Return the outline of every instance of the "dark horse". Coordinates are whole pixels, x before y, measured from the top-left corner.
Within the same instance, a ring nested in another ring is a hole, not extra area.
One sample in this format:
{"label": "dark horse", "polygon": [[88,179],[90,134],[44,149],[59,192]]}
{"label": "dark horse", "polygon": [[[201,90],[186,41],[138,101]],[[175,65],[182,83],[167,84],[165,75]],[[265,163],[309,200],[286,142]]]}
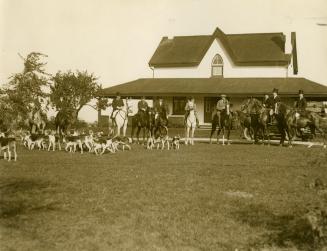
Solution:
{"label": "dark horse", "polygon": [[264,144],[265,137],[268,141],[268,145],[270,144],[269,129],[267,125],[267,124],[269,117],[269,110],[265,108],[259,100],[251,97],[251,98],[247,99],[242,108],[244,110],[246,110],[246,112],[250,117],[250,129],[254,130],[253,131],[253,135],[254,141],[256,144],[258,141],[259,132],[261,132],[261,137]]}
{"label": "dark horse", "polygon": [[292,130],[290,122],[290,118],[292,117],[293,112],[286,104],[282,102],[278,102],[277,105],[277,112],[278,113],[274,114],[277,124],[277,127],[280,134],[281,134],[280,145],[281,146],[283,145],[287,135],[288,138],[288,146],[292,148],[292,140],[294,135],[292,134]]}
{"label": "dark horse", "polygon": [[[229,107],[226,108],[228,109],[226,109],[221,112],[221,127],[218,127],[217,134],[217,144],[219,144],[219,140],[218,138],[221,131],[223,132],[223,145],[225,145],[225,132],[227,129],[227,142],[228,146],[230,144],[229,140],[230,134],[230,132],[232,128],[232,115],[229,110]],[[215,114],[212,121],[212,125],[210,137],[210,145],[212,142],[212,137],[217,128],[218,124],[219,126],[219,121],[218,116],[219,115]]]}
{"label": "dark horse", "polygon": [[58,134],[65,134],[70,127],[76,122],[77,118],[77,111],[76,111],[72,109],[61,109],[57,114],[55,118],[55,124],[56,130]]}
{"label": "dark horse", "polygon": [[[288,109],[287,115],[286,115],[285,119],[286,125],[292,137],[296,136],[295,135],[299,136],[303,139],[304,138],[303,133],[303,129],[305,128],[309,128],[311,133],[315,136],[316,136],[316,131],[320,132],[323,138],[323,144],[324,148],[326,147],[325,138],[325,132],[327,128],[327,119],[323,118],[317,114],[313,112],[309,112],[309,111],[298,113],[296,110],[292,109]],[[292,144],[292,140],[291,143],[289,144]]]}
{"label": "dark horse", "polygon": [[135,130],[137,127],[136,137],[137,135],[137,143],[139,143],[139,134],[142,128],[143,134],[143,144],[145,140],[145,136],[150,137],[153,135],[154,125],[155,116],[153,108],[149,108],[145,111],[143,111],[136,114],[132,119],[132,128],[131,135],[132,141],[134,136]]}
{"label": "dark horse", "polygon": [[247,113],[243,111],[243,107],[242,110],[237,110],[236,113],[237,117],[236,118],[238,127],[240,128],[240,138],[245,138],[248,140],[252,139],[253,137],[253,135],[251,127],[251,118]]}

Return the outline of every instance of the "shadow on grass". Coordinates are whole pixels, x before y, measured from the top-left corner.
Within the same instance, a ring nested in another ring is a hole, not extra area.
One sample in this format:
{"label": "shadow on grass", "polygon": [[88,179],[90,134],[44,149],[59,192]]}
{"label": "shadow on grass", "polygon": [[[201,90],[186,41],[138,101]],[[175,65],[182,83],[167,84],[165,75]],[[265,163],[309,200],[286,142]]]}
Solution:
{"label": "shadow on grass", "polygon": [[17,179],[13,181],[6,181],[0,180],[0,219],[9,219],[18,216],[27,214],[47,211],[54,210],[58,210],[58,202],[54,202],[51,198],[55,192],[52,187],[50,183],[38,180]]}
{"label": "shadow on grass", "polygon": [[315,237],[308,222],[300,213],[280,215],[275,214],[264,206],[259,204],[249,204],[232,213],[232,216],[236,218],[237,221],[257,229],[262,234],[256,239],[251,241],[248,245],[252,248],[260,250],[264,246],[280,247],[281,248],[294,247],[300,250],[317,250],[320,248],[319,243],[316,242]]}

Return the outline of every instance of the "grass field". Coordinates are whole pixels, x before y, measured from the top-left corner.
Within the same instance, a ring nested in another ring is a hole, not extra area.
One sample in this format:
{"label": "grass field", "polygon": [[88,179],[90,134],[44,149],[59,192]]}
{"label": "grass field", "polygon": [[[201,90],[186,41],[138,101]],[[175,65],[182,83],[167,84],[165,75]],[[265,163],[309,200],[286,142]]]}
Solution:
{"label": "grass field", "polygon": [[312,241],[293,225],[303,216],[307,208],[320,202],[319,198],[314,190],[309,188],[310,182],[317,178],[327,182],[327,151],[320,148],[308,149],[299,145],[291,149],[285,147],[249,145],[240,145],[222,146],[197,143],[194,147],[182,145],[179,151],[150,151],[134,145],[132,151],[119,152],[115,154],[106,154],[98,157],[92,154],[72,154],[64,152],[29,151],[20,147],[18,154],[18,162],[8,163],[0,158],[0,250],[236,250],[313,250]]}

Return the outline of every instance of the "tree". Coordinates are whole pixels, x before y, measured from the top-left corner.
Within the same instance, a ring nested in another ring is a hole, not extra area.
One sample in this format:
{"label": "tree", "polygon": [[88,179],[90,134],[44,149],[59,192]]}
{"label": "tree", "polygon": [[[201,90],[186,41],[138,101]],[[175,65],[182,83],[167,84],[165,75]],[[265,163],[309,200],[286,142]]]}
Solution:
{"label": "tree", "polygon": [[99,108],[103,109],[107,106],[107,101],[103,99],[98,99],[97,106],[92,106],[88,104],[93,98],[97,98],[97,93],[101,90],[101,86],[96,82],[97,78],[92,74],[90,74],[86,71],[77,71],[74,73],[70,71],[63,73],[59,71],[52,79],[53,83],[50,88],[51,89],[50,98],[51,102],[55,109],[59,111],[64,111],[62,110],[73,112],[76,120],[79,112],[85,105],[88,105],[95,109]]}
{"label": "tree", "polygon": [[47,55],[37,52],[32,52],[25,58],[19,55],[23,59],[24,63],[24,67],[23,72],[12,75],[9,82],[5,87],[5,91],[8,96],[8,101],[16,112],[17,115],[21,115],[22,117],[26,117],[28,113],[34,110],[44,110],[47,106],[47,96],[46,89],[48,85],[49,81],[49,74],[45,73],[44,67],[46,63],[41,61],[42,58],[47,57]]}

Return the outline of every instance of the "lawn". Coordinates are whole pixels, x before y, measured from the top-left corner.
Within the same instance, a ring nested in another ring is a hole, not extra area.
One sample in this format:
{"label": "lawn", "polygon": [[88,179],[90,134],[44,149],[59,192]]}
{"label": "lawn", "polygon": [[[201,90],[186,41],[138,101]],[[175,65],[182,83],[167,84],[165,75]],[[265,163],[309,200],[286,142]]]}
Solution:
{"label": "lawn", "polygon": [[138,145],[133,145],[133,150],[98,156],[91,154],[72,154],[64,152],[29,151],[19,146],[18,161],[9,163],[0,158],[0,250],[237,250],[314,250],[311,241],[293,225],[305,214],[307,208],[315,205],[321,201],[315,190],[309,188],[309,184],[317,178],[327,183],[327,151],[320,148],[308,149],[302,146],[296,146],[291,149],[286,147],[251,145],[240,145],[222,146],[199,143],[194,146],[181,146],[181,150],[146,150]]}

